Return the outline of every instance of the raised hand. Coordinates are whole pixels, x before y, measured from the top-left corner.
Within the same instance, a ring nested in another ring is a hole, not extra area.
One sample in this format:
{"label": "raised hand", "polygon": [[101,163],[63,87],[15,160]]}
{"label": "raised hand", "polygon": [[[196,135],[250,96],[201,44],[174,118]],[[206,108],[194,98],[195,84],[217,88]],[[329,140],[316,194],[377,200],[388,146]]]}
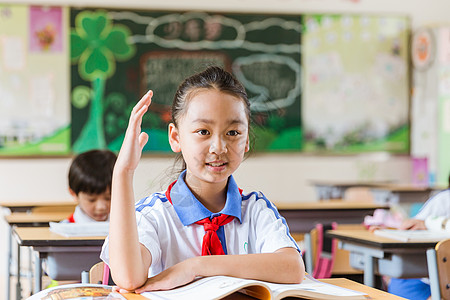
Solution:
{"label": "raised hand", "polygon": [[129,123],[125,135],[124,140],[117,159],[116,167],[131,171],[135,171],[141,156],[143,147],[144,147],[148,140],[148,134],[144,132],[141,132],[141,127],[143,115],[146,113],[151,103],[151,99],[153,95],[153,91],[149,90],[140,100],[133,109],[130,116]]}

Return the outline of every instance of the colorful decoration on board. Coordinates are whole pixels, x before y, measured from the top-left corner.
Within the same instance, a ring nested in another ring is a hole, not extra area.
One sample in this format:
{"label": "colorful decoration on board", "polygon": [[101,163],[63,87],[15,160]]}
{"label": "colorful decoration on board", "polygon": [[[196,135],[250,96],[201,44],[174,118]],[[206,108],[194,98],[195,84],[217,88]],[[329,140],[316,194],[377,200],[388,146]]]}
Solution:
{"label": "colorful decoration on board", "polygon": [[409,20],[405,17],[398,17],[343,15],[303,15],[302,53],[303,82],[302,109],[304,151],[311,152],[351,153],[381,151],[396,153],[409,153],[409,66],[408,54]]}
{"label": "colorful decoration on board", "polygon": [[72,101],[75,107],[84,108],[90,101],[89,115],[88,119],[81,132],[73,144],[73,150],[76,152],[81,152],[96,148],[106,148],[106,142],[104,134],[104,125],[103,115],[105,103],[104,91],[106,80],[115,73],[116,65],[116,61],[124,61],[133,56],[135,50],[134,45],[127,41],[131,33],[129,29],[122,25],[113,25],[111,20],[106,11],[99,10],[97,11],[82,11],[76,16],[75,23],[75,27],[71,31],[70,37],[71,43],[71,57],[72,63],[77,64],[79,73],[82,79],[91,83],[91,90],[83,86],[75,87],[72,94]]}
{"label": "colorful decoration on board", "polygon": [[66,100],[69,93],[69,81],[67,75],[69,73],[67,41],[66,43],[68,8],[0,4],[0,156],[9,156],[54,155],[67,155],[70,151],[70,103]]}
{"label": "colorful decoration on board", "polygon": [[428,68],[432,63],[435,57],[436,47],[434,38],[433,34],[431,30],[425,28],[421,28],[414,33],[412,38],[411,47],[412,61],[415,68],[419,70],[424,70]]}

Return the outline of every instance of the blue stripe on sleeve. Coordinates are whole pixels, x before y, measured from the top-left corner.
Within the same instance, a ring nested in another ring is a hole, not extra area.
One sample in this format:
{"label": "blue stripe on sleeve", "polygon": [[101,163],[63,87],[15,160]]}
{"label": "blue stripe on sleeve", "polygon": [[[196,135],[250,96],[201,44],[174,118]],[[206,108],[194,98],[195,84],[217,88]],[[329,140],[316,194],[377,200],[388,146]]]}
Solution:
{"label": "blue stripe on sleeve", "polygon": [[146,207],[153,207],[158,199],[159,200],[162,202],[167,202],[168,200],[163,193],[156,193],[151,195],[151,199],[150,197],[146,197],[142,199],[135,205],[136,209],[135,210],[139,212],[140,212]]}
{"label": "blue stripe on sleeve", "polygon": [[288,225],[284,217],[281,216],[276,208],[265,196],[261,191],[260,193],[262,197],[258,197],[258,201],[259,199],[263,199],[266,203],[267,207],[272,210],[274,214],[277,219],[281,219],[283,224],[285,225],[286,231],[287,236],[293,241],[298,251],[301,253],[301,251],[298,246],[296,241],[294,240],[290,234]]}

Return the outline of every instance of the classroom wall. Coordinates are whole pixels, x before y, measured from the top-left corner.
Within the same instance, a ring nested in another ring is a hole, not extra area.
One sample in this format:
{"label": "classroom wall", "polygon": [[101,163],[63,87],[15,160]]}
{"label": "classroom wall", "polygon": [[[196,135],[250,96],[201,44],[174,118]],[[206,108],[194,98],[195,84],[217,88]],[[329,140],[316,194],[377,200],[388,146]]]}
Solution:
{"label": "classroom wall", "polygon": [[[315,191],[308,181],[312,179],[339,180],[355,180],[360,179],[411,181],[411,164],[409,156],[393,156],[383,153],[341,156],[323,156],[298,153],[288,154],[265,154],[251,155],[242,165],[236,174],[239,185],[246,190],[261,189],[272,201],[315,201]],[[430,24],[438,24],[448,22],[448,13],[450,9],[450,1],[446,0],[314,0],[231,0],[227,1],[185,0],[158,1],[154,0],[91,0],[87,1],[75,0],[23,0],[8,1],[0,0],[0,3],[13,3],[86,6],[123,7],[162,10],[201,10],[234,12],[303,13],[358,13],[406,15],[410,17],[413,29]],[[68,199],[66,177],[71,157],[63,158],[0,158],[0,200],[29,200],[44,201]],[[164,185],[164,173],[172,166],[172,157],[160,157],[148,156],[143,158],[135,176],[135,192],[137,199],[159,189]],[[6,237],[6,225],[0,223],[0,239],[4,241]],[[0,269],[4,271],[4,259],[0,259]],[[0,253],[0,257],[4,257],[4,253]],[[5,251],[2,246],[0,252]]]}
{"label": "classroom wall", "polygon": [[[240,185],[244,188],[263,190],[269,198],[280,201],[315,201],[314,189],[307,181],[313,179],[326,179],[353,180],[362,179],[397,180],[409,183],[411,164],[408,156],[392,156],[385,154],[366,154],[354,156],[318,156],[298,153],[288,154],[254,154],[247,159],[237,173]],[[106,1],[102,0],[83,1],[63,0],[18,0],[13,3],[56,5],[120,7],[166,10],[200,10],[242,12],[300,13],[351,13],[405,15],[410,17],[413,29],[426,25],[444,23],[448,20],[448,12],[450,8],[450,0],[433,0],[429,1],[415,0],[299,0],[259,1],[255,0],[211,1],[199,0],[189,1],[175,0],[162,2],[158,1],[131,0],[127,1],[115,0]],[[66,182],[66,176],[71,157],[66,158],[26,158],[22,159],[12,158],[0,158],[0,200],[28,199],[42,201],[68,198]],[[138,197],[161,188],[159,184],[162,175],[172,164],[172,156],[159,157],[145,156],[135,178],[136,196]],[[293,185],[299,196],[294,200],[290,190]],[[1,4],[9,1],[0,0]]]}

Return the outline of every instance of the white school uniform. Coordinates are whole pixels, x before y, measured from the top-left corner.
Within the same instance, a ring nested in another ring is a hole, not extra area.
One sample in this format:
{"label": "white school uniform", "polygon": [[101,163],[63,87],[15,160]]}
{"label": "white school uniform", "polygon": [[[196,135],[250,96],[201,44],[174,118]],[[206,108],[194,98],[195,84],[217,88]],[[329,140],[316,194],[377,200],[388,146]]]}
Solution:
{"label": "white school uniform", "polygon": [[[285,220],[278,212],[275,206],[260,192],[241,193],[233,177],[229,177],[227,189],[227,198],[225,206],[220,213],[212,213],[197,200],[184,181],[185,170],[173,186],[169,193],[160,192],[143,199],[136,203],[136,216],[139,240],[150,252],[152,256],[152,263],[148,272],[149,277],[156,275],[162,271],[180,262],[192,257],[201,256],[203,237],[205,233],[203,226],[194,223],[207,217],[212,217],[222,214],[233,215],[235,219],[219,228],[217,233],[224,249],[225,254],[270,253],[285,247],[292,247],[300,251],[297,244],[291,236]],[[109,241],[107,237],[102,249],[100,258],[109,265]]]}
{"label": "white school uniform", "polygon": [[[79,205],[77,205],[73,214],[71,215],[66,219],[61,221],[60,223],[83,223],[100,222],[92,218],[83,211]],[[109,214],[108,217],[105,221],[109,221]]]}
{"label": "white school uniform", "polygon": [[442,191],[432,197],[428,200],[426,202],[418,213],[414,218],[426,221],[425,222],[425,225],[428,229],[433,230],[446,230],[450,231],[450,223],[448,220],[450,217],[450,189]]}

